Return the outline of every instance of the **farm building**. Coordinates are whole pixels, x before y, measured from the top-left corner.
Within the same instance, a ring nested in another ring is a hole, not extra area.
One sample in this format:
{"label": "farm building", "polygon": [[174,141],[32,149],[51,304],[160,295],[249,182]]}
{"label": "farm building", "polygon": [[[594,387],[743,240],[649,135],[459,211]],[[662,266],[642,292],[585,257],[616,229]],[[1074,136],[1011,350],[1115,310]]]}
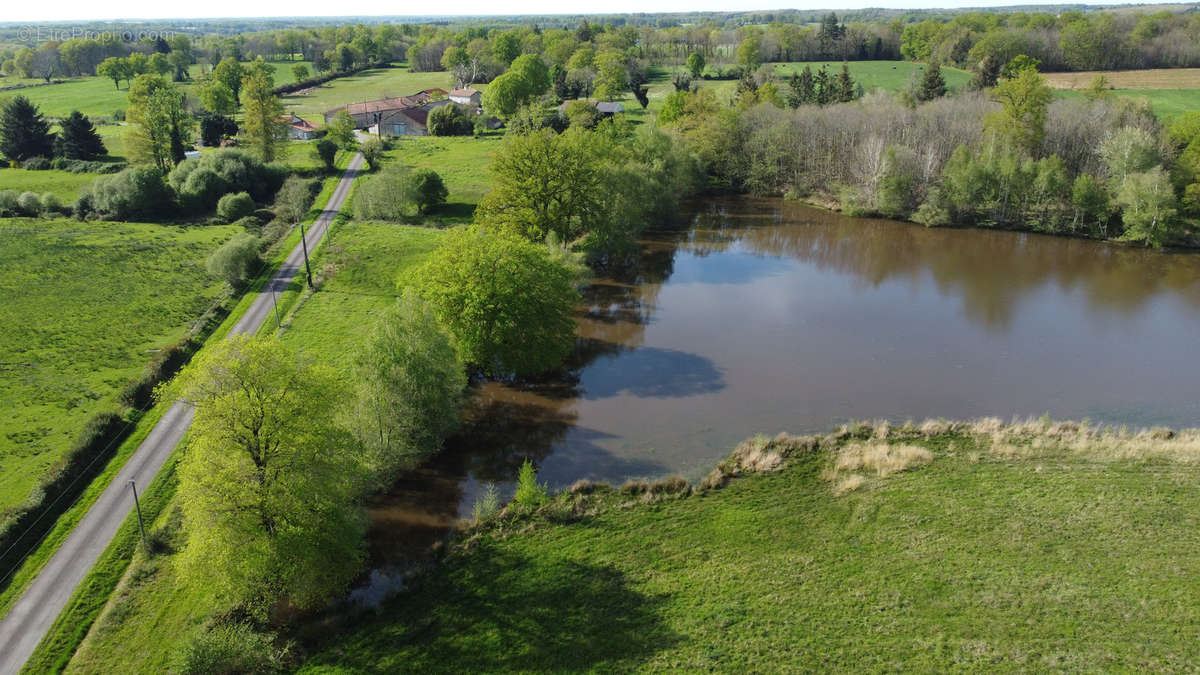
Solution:
{"label": "farm building", "polygon": [[327,126],[340,111],[346,111],[354,121],[356,129],[369,129],[373,133],[389,136],[418,136],[427,134],[426,123],[429,111],[437,107],[451,103],[446,91],[439,89],[429,89],[409,96],[390,98],[338,107],[324,113]]}
{"label": "farm building", "polygon": [[[600,117],[611,117],[616,114],[624,112],[624,106],[616,102],[603,102],[587,101],[583,99],[578,99],[595,107]],[[566,112],[568,105],[574,102],[573,100],[567,100],[562,103],[559,108],[562,112]]]}
{"label": "farm building", "polygon": [[288,126],[288,137],[292,140],[311,140],[317,137],[317,128],[309,122],[294,114],[285,117],[285,121]]}
{"label": "farm building", "polygon": [[468,88],[456,89],[450,92],[449,96],[450,100],[461,105],[474,106],[478,107],[481,103],[481,91],[469,87]]}

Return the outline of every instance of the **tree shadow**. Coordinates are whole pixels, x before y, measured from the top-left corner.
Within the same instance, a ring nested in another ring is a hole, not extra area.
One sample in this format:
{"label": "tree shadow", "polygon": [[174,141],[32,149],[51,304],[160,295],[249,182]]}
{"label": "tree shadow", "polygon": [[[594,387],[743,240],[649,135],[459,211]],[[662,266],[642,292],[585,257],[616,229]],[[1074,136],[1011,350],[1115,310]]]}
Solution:
{"label": "tree shadow", "polygon": [[663,622],[662,608],[669,596],[651,596],[636,590],[622,570],[558,555],[531,555],[493,545],[482,545],[452,559],[415,581],[411,591],[388,602],[380,616],[359,624],[355,630],[335,645],[319,645],[307,665],[342,668],[355,672],[477,672],[623,670],[644,662],[658,652],[678,645],[683,638]]}
{"label": "tree shadow", "polygon": [[616,358],[595,360],[581,376],[580,387],[582,398],[590,400],[625,395],[646,398],[665,398],[686,397],[718,392],[726,386],[723,375],[713,362],[701,356],[676,350],[651,347],[641,347],[621,354]]}

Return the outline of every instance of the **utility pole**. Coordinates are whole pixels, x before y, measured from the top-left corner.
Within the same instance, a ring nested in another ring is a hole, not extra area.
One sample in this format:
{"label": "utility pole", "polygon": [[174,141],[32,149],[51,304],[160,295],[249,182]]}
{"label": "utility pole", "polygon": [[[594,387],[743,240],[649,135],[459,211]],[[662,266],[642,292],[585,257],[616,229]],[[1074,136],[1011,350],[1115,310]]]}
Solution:
{"label": "utility pole", "polygon": [[313,290],[313,284],[306,240],[306,235],[303,223],[299,224],[302,234],[302,245],[305,261],[306,275],[307,285],[309,290]]}
{"label": "utility pole", "polygon": [[131,479],[129,482],[133,495],[138,518],[139,526],[144,550],[147,546],[147,539],[141,510],[136,489],[135,481]]}
{"label": "utility pole", "polygon": [[272,286],[271,291],[275,315],[277,322],[277,331],[281,329],[281,324],[279,312],[277,304],[276,293],[274,288]]}

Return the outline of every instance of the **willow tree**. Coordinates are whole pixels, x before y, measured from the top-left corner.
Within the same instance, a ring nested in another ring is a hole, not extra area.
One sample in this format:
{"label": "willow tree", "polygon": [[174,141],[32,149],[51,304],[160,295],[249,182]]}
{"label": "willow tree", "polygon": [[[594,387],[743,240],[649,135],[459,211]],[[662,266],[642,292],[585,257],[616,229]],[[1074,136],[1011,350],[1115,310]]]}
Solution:
{"label": "willow tree", "polygon": [[343,399],[343,390],[333,369],[310,364],[276,339],[240,336],[221,341],[202,352],[167,391],[195,406],[195,416],[179,471],[179,495],[188,543],[179,559],[181,573],[196,586],[208,589],[226,603],[263,611],[284,597],[299,607],[313,607],[346,587],[359,569],[366,520],[359,501],[365,477],[354,440],[335,424],[336,405]]}

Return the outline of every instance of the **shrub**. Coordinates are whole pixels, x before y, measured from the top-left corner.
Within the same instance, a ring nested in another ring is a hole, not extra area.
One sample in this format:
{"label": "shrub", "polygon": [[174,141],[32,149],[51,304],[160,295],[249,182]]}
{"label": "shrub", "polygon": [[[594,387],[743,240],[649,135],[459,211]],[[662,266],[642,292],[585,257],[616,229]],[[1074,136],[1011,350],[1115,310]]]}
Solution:
{"label": "shrub", "polygon": [[514,496],[514,502],[522,507],[531,509],[536,508],[548,501],[547,484],[538,484],[536,470],[531,460],[525,459],[518,474],[517,490]]}
{"label": "shrub", "polygon": [[107,219],[122,220],[138,217],[152,217],[166,212],[172,207],[173,196],[158,170],[152,167],[145,166],[126,169],[115,175],[98,177],[88,188],[87,203],[89,211]]}
{"label": "shrub", "polygon": [[431,136],[466,136],[474,133],[474,122],[464,108],[455,103],[451,103],[434,109],[428,114],[428,131]]}
{"label": "shrub", "polygon": [[39,197],[36,193],[30,191],[26,191],[19,196],[17,200],[17,208],[23,215],[30,216],[37,216],[41,211],[41,201]]}
{"label": "shrub", "polygon": [[178,192],[183,192],[187,180],[193,172],[203,170],[211,171],[227,183],[224,192],[248,192],[255,201],[266,202],[278,190],[287,174],[287,168],[277,164],[266,164],[250,153],[236,148],[225,148],[182,162],[173,169],[168,178],[170,185]]}
{"label": "shrub", "polygon": [[231,286],[235,286],[245,279],[259,261],[259,241],[257,237],[247,233],[239,233],[212,253],[207,260],[207,269],[210,274],[225,279]]}
{"label": "shrub", "polygon": [[40,198],[40,208],[43,213],[54,213],[62,211],[62,203],[58,196],[52,193],[46,192]]}
{"label": "shrub", "polygon": [[444,204],[448,195],[448,191],[440,175],[430,169],[421,169],[414,172],[409,176],[408,181],[412,198],[416,205],[419,214],[424,214],[434,210]]}
{"label": "shrub", "polygon": [[15,190],[4,190],[0,192],[0,217],[10,217],[19,215],[18,199],[19,195]]}
{"label": "shrub", "polygon": [[412,193],[408,169],[402,165],[391,164],[377,174],[360,183],[354,195],[353,202],[355,217],[361,220],[374,220],[401,221],[412,214],[415,204],[415,197]]}
{"label": "shrub", "polygon": [[472,511],[473,521],[478,522],[485,520],[495,514],[499,509],[499,494],[496,486],[493,482],[489,482],[484,485],[483,493],[475,500]]}
{"label": "shrub", "polygon": [[161,350],[139,378],[127,384],[118,397],[122,405],[141,410],[146,410],[152,405],[154,388],[160,383],[169,379],[184,366],[201,343],[189,336]]}
{"label": "shrub", "polygon": [[219,199],[217,207],[217,216],[230,223],[254,213],[255,207],[254,201],[247,192],[239,192],[224,195]]}
{"label": "shrub", "polygon": [[22,162],[22,167],[28,170],[47,170],[52,168],[51,162],[48,158],[39,156],[40,157],[32,157]]}
{"label": "shrub", "polygon": [[178,671],[186,675],[208,675],[224,673],[265,673],[284,672],[288,649],[278,649],[273,645],[274,635],[256,632],[252,627],[244,623],[233,623],[214,626],[190,640],[183,648],[178,657]]}

